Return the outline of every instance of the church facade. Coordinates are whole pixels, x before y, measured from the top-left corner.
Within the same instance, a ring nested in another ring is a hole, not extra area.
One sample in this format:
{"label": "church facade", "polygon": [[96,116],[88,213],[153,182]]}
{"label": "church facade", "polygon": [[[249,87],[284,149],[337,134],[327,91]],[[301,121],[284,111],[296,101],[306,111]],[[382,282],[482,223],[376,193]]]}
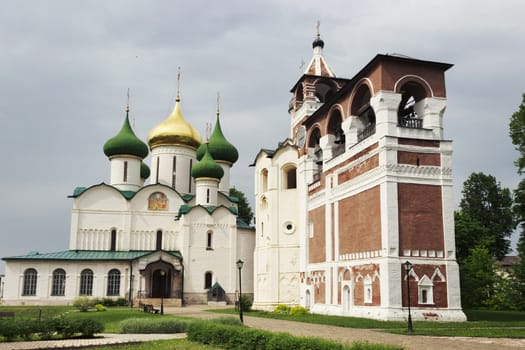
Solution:
{"label": "church facade", "polygon": [[[182,115],[180,99],[178,95],[173,112],[150,132],[147,145],[137,137],[130,125],[127,111],[122,129],[104,144],[104,152],[109,160],[110,182],[76,188],[71,196],[73,200],[69,250],[51,253],[32,253],[22,256],[5,257],[6,271],[3,301],[9,305],[69,304],[79,296],[119,299],[124,298],[132,305],[143,303],[158,306],[161,298],[165,306],[214,302],[233,303],[238,296],[239,285],[238,260],[244,261],[242,288],[244,293],[253,294],[253,274],[254,229],[238,218],[238,199],[229,195],[231,168],[238,158],[237,150],[223,135],[218,110],[215,127],[209,139],[203,143],[200,135]],[[151,170],[143,161],[151,150]]]}
{"label": "church facade", "polygon": [[377,55],[351,79],[338,78],[323,56],[324,43],[318,34],[313,44],[313,57],[303,74],[291,89],[292,96],[288,110],[291,118],[290,136],[275,149],[262,149],[254,159],[255,180],[256,244],[254,259],[254,308],[271,309],[280,304],[301,305],[316,313],[354,316],[388,320],[406,320],[409,299],[414,319],[445,321],[465,321],[460,299],[459,272],[455,257],[452,176],[452,142],[444,138],[443,119],[446,106],[445,72],[453,65],[415,59],[399,55]]}

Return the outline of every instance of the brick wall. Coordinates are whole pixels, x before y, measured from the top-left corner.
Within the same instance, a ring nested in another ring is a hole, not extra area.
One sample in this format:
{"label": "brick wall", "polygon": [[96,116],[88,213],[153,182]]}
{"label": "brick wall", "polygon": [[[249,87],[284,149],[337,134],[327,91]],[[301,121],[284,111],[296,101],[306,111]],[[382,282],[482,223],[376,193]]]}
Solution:
{"label": "brick wall", "polygon": [[343,254],[366,251],[381,250],[381,244],[380,188],[377,186],[353,196],[344,199],[339,202],[339,254]]}

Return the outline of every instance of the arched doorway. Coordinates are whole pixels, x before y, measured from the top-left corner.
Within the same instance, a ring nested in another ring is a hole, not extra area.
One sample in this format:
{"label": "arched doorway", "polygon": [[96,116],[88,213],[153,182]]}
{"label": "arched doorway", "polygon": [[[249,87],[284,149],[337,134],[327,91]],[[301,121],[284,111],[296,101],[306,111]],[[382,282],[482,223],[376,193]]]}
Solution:
{"label": "arched doorway", "polygon": [[156,298],[166,297],[170,297],[172,293],[171,294],[173,275],[171,269],[167,269],[167,271],[161,268],[154,270],[151,276],[151,297]]}

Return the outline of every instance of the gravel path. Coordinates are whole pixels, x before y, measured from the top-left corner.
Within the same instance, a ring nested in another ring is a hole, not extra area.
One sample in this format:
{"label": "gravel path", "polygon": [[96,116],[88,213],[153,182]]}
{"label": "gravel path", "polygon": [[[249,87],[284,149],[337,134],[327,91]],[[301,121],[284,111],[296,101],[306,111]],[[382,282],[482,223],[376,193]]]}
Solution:
{"label": "gravel path", "polygon": [[[348,328],[302,323],[297,322],[244,316],[245,324],[250,327],[267,330],[275,332],[285,332],[299,336],[309,336],[318,337],[350,343],[356,341],[366,341],[372,343],[379,343],[400,345],[409,350],[510,350],[525,349],[525,339],[493,338],[465,337],[438,337],[410,335],[399,335],[370,330]],[[224,315],[204,311],[209,306],[192,306],[176,309],[170,309],[168,313],[184,316],[203,318],[223,317]]]}

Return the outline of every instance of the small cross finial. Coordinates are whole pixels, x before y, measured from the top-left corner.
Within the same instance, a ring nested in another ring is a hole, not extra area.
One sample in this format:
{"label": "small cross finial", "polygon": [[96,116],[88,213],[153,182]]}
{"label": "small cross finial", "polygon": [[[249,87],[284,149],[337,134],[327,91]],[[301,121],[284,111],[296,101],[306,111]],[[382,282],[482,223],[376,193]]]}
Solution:
{"label": "small cross finial", "polygon": [[210,141],[209,140],[210,135],[211,131],[211,125],[210,123],[206,123],[206,142]]}
{"label": "small cross finial", "polygon": [[217,102],[216,111],[217,117],[220,113],[220,92],[217,92]]}
{"label": "small cross finial", "polygon": [[179,65],[178,69],[177,80],[177,92],[176,101],[180,101],[180,85],[181,73],[181,69]]}
{"label": "small cross finial", "polygon": [[318,19],[316,27],[317,34],[317,38],[320,38],[320,22]]}
{"label": "small cross finial", "polygon": [[127,99],[126,112],[129,112],[130,108],[130,90],[128,87],[127,92]]}

